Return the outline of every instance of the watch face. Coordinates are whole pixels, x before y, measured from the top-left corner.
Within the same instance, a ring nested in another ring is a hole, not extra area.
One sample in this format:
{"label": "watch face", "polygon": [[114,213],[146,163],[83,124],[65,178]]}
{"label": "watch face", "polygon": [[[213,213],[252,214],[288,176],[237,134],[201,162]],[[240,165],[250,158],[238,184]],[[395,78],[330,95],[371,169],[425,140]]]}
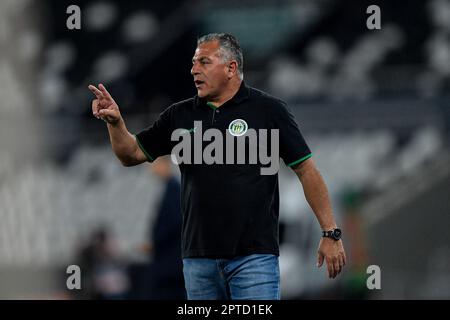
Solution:
{"label": "watch face", "polygon": [[335,229],[333,232],[333,237],[338,240],[339,239],[340,239],[342,233],[340,229]]}

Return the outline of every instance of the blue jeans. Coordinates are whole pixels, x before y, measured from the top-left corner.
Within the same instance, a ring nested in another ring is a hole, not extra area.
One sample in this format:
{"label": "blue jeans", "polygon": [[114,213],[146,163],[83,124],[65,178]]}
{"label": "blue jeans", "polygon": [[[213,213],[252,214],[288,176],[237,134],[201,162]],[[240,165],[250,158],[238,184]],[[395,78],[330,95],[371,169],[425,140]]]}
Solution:
{"label": "blue jeans", "polygon": [[183,259],[183,270],[188,300],[280,300],[280,277],[278,256],[270,254],[251,254],[253,255],[241,256],[229,259],[187,258]]}

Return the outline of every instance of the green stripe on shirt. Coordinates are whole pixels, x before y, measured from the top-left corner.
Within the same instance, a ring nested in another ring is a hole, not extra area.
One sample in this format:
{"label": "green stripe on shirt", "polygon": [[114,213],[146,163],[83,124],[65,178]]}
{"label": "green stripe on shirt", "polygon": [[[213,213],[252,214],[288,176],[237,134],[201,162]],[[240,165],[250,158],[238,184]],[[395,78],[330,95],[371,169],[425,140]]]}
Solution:
{"label": "green stripe on shirt", "polygon": [[154,160],[146,151],[140,142],[137,136],[138,135],[134,135],[138,144],[139,147],[147,158],[149,162],[153,162]]}
{"label": "green stripe on shirt", "polygon": [[312,153],[304,157],[302,157],[302,158],[288,164],[286,165],[290,167],[291,166],[295,165],[304,161],[311,157],[312,157]]}

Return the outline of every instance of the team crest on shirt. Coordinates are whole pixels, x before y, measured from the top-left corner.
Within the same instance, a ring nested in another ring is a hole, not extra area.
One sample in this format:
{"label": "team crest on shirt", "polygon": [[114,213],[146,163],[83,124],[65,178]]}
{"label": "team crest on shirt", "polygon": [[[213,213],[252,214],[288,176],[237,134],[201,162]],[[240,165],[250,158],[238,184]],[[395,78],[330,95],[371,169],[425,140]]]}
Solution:
{"label": "team crest on shirt", "polygon": [[229,128],[228,129],[231,135],[236,136],[241,136],[245,134],[247,132],[248,126],[245,120],[241,119],[235,119],[229,124]]}

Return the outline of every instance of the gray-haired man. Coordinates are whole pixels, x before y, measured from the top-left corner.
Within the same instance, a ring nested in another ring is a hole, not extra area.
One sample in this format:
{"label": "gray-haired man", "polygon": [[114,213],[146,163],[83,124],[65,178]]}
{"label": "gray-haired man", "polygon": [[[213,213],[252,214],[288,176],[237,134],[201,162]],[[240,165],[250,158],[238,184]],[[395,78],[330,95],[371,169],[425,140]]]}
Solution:
{"label": "gray-haired man", "polygon": [[[341,272],[346,260],[339,230],[335,223],[326,185],[311,157],[311,152],[305,141],[293,116],[285,102],[259,90],[247,86],[243,80],[243,58],[241,49],[235,37],[228,34],[210,34],[199,38],[193,59],[191,71],[198,94],[192,98],[174,104],[161,113],[158,119],[149,127],[135,135],[129,133],[116,103],[103,85],[89,87],[96,96],[92,105],[93,115],[107,122],[112,147],[116,155],[125,166],[133,166],[146,161],[152,161],[162,155],[171,154],[176,142],[171,138],[175,129],[186,128],[186,139],[198,139],[194,124],[200,122],[203,128],[212,132],[232,135],[234,140],[245,139],[245,132],[250,129],[264,129],[276,131],[279,137],[275,144],[266,146],[268,150],[277,147],[284,162],[296,172],[303,186],[304,193],[324,232],[318,248],[318,267],[326,260],[329,277],[334,278]],[[262,175],[260,169],[266,165],[262,163],[225,163],[219,160],[214,163],[179,163],[182,180],[182,252],[186,290],[189,299],[280,299],[280,290],[278,231],[279,193],[278,188],[278,174]],[[193,149],[194,156],[202,156],[204,152],[214,149],[202,139],[199,149]],[[244,141],[247,146],[253,142]],[[219,150],[227,153],[231,150]]]}

